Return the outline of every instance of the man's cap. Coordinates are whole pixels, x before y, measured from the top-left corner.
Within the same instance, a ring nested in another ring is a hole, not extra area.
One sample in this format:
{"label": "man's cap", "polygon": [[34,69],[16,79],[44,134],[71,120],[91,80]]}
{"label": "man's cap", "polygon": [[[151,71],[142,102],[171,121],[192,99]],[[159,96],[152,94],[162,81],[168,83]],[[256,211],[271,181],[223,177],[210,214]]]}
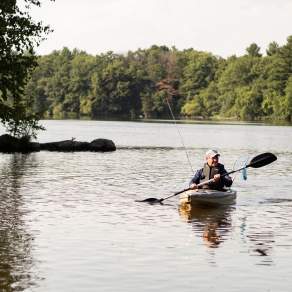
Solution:
{"label": "man's cap", "polygon": [[206,157],[209,158],[209,157],[212,158],[216,156],[220,156],[220,154],[217,150],[213,150],[211,149],[206,152]]}

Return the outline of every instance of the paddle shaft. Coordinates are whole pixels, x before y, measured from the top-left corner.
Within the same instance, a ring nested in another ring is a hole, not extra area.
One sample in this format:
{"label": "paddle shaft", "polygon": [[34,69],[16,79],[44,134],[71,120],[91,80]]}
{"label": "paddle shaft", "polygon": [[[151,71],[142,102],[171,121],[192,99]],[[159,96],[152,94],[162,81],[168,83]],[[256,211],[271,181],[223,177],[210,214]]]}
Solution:
{"label": "paddle shaft", "polygon": [[[162,201],[170,198],[180,194],[186,191],[193,189],[194,188],[187,188],[183,190],[169,196],[162,199],[159,200]],[[200,183],[197,185],[195,186],[198,188],[211,182],[215,182],[214,181],[213,177],[212,179],[210,179],[204,182]],[[228,173],[225,174],[221,176],[224,176],[228,174]]]}

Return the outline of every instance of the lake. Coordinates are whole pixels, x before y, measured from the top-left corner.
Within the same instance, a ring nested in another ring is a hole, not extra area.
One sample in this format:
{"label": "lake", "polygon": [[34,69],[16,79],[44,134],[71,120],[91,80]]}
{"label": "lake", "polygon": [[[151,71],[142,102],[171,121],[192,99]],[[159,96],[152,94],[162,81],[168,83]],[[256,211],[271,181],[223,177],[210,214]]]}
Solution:
{"label": "lake", "polygon": [[[51,152],[44,151],[27,155],[21,154],[0,154],[1,196],[0,213],[0,291],[126,291],[166,291],[170,292],[211,291],[291,291],[292,255],[292,127],[254,124],[195,123],[174,125],[170,123],[156,123],[64,120],[66,121],[42,121],[47,130],[39,134],[39,142],[49,142],[75,138],[80,141],[90,141],[96,138],[112,139],[117,147],[117,151],[110,153],[77,152],[73,153]],[[245,182],[238,173],[233,184],[238,193],[236,204],[222,208],[208,209],[199,208],[188,212],[179,208],[177,196],[165,201],[164,205],[150,205],[134,201],[150,197],[162,198],[186,188],[193,172],[203,164],[204,154],[210,148],[217,148],[221,154],[220,160],[228,170],[241,166],[243,162],[263,152],[273,152],[279,159],[272,164],[259,169],[248,168],[248,178]]]}

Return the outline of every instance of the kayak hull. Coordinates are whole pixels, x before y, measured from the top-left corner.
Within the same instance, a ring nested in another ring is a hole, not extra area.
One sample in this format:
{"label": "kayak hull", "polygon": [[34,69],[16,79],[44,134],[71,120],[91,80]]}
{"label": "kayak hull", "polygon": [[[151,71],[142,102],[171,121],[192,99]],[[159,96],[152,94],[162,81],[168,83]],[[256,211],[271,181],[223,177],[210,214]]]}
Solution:
{"label": "kayak hull", "polygon": [[235,190],[229,189],[225,191],[221,191],[206,189],[201,189],[197,190],[190,190],[186,191],[181,194],[180,195],[180,205],[187,205],[192,206],[203,205],[214,206],[227,205],[234,204],[236,200],[236,196],[237,192]]}

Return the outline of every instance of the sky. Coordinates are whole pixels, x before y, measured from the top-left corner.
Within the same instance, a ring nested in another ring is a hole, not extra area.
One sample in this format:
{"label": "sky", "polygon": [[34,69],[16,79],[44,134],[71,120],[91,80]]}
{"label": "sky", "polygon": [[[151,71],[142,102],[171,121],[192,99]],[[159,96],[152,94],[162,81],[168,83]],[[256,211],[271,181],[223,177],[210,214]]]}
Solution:
{"label": "sky", "polygon": [[126,53],[127,51],[148,48],[152,45],[165,45],[169,47],[174,46],[180,50],[191,48],[202,51],[206,51],[222,57],[227,57],[235,54],[239,56],[245,54],[245,49],[253,42],[260,46],[263,54],[271,41],[275,41],[280,45],[284,45],[288,36],[292,34],[292,0],[56,0],[52,2],[48,0],[42,0],[42,7],[33,9],[31,14],[35,20],[42,20],[44,24],[49,24],[54,31],[47,38],[35,51],[41,55],[48,54],[55,50],[59,50],[65,47],[72,49],[76,48],[93,55],[112,51],[116,53]]}

